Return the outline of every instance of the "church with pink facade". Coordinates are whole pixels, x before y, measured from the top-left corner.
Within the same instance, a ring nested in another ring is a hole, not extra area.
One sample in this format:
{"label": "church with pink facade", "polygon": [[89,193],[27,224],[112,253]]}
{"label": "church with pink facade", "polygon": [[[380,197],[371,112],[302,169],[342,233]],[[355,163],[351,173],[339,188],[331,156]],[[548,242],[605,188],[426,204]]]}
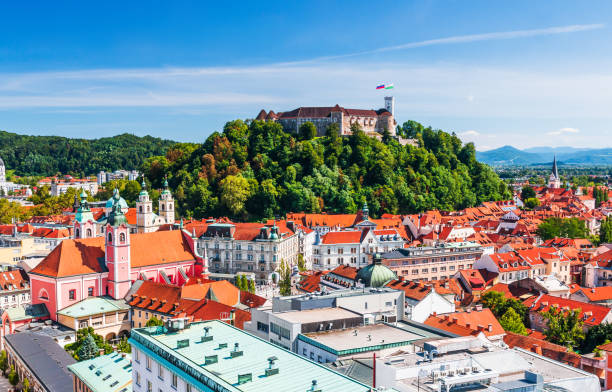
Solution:
{"label": "church with pink facade", "polygon": [[115,192],[110,212],[100,230],[103,233],[97,233],[100,224],[94,220],[84,193],[74,223],[74,239],[68,239],[63,241],[29,273],[32,299],[32,304],[45,304],[52,320],[57,320],[57,311],[93,296],[108,296],[115,299],[124,298],[136,280],[149,280],[181,285],[191,276],[200,276],[207,273],[205,256],[198,254],[194,236],[180,228],[172,230],[174,225],[167,225],[169,230],[136,233],[132,233],[126,219],[119,194]]}

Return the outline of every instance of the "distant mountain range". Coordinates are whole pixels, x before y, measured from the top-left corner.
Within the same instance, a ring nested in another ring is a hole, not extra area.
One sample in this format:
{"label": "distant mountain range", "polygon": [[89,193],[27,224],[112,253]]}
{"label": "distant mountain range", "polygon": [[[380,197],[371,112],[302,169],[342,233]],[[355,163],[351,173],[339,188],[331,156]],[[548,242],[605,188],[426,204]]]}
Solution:
{"label": "distant mountain range", "polygon": [[547,147],[534,147],[523,150],[510,146],[505,146],[492,150],[477,152],[477,160],[493,166],[515,166],[545,164],[550,164],[556,154],[558,164],[575,165],[612,165],[612,148],[596,149],[565,147],[559,147],[555,148]]}

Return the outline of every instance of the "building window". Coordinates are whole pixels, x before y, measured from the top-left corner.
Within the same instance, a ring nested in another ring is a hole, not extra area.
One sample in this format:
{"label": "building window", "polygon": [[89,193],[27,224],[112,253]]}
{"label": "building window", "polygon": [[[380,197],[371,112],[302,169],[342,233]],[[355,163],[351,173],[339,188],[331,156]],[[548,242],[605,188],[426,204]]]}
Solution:
{"label": "building window", "polygon": [[139,363],[139,352],[138,350],[134,350],[134,360]]}
{"label": "building window", "polygon": [[142,385],[141,384],[140,372],[139,374],[139,372],[136,372],[136,381],[135,381],[138,386]]}
{"label": "building window", "polygon": [[93,296],[94,294],[94,288],[90,286],[89,288],[88,286],[88,296]]}
{"label": "building window", "polygon": [[109,232],[108,235],[108,242],[112,244],[112,233]]}
{"label": "building window", "polygon": [[73,290],[69,290],[69,300],[75,300],[76,296],[76,290],[72,289]]}
{"label": "building window", "polygon": [[171,385],[174,389],[176,389],[178,384],[178,379],[176,374],[172,374],[172,378]]}
{"label": "building window", "polygon": [[152,392],[152,385],[151,381],[147,380],[147,386],[146,391],[148,392]]}
{"label": "building window", "polygon": [[125,233],[120,233],[119,239],[121,244],[124,244],[126,241],[126,237]]}
{"label": "building window", "polygon": [[151,360],[149,356],[146,356],[145,362],[146,364],[146,369],[150,371],[151,371]]}
{"label": "building window", "polygon": [[186,384],[186,386],[185,391],[188,392],[192,392],[192,388],[190,384]]}

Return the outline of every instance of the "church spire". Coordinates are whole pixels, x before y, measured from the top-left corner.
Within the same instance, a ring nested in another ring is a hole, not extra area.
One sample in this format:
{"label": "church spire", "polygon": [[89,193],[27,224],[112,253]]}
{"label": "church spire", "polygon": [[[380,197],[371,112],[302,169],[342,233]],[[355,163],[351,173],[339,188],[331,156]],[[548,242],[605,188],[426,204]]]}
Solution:
{"label": "church spire", "polygon": [[552,174],[554,177],[558,179],[559,177],[557,165],[556,156],[555,154],[553,160]]}

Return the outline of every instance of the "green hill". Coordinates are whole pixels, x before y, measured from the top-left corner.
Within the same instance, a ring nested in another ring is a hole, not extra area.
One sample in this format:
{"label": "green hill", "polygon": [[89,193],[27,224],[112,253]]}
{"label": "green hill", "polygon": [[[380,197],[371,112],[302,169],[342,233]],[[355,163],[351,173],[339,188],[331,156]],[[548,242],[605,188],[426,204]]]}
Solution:
{"label": "green hill", "polygon": [[7,169],[15,170],[15,174],[22,176],[46,176],[58,173],[73,173],[79,175],[88,175],[95,174],[101,170],[138,169],[147,157],[164,154],[175,142],[147,136],[139,137],[129,134],[123,134],[108,138],[92,139],[74,139],[56,136],[29,136],[0,131],[0,156],[4,161]]}
{"label": "green hill", "polygon": [[387,135],[382,142],[367,136],[356,128],[350,137],[341,137],[335,128],[328,131],[328,136],[305,140],[285,132],[279,123],[256,121],[247,123],[238,120],[226,123],[222,133],[214,132],[203,145],[177,144],[164,155],[147,159],[141,168],[155,187],[160,187],[166,174],[182,215],[199,218],[213,216],[227,216],[239,219],[259,219],[282,215],[290,211],[351,213],[356,211],[366,200],[373,216],[378,216],[383,213],[409,213],[430,209],[453,210],[476,205],[483,201],[496,200],[511,197],[505,185],[488,166],[477,161],[473,144],[463,145],[460,139],[443,131],[426,128],[415,122],[408,122],[398,129],[401,134],[418,139],[420,147],[403,146]]}

